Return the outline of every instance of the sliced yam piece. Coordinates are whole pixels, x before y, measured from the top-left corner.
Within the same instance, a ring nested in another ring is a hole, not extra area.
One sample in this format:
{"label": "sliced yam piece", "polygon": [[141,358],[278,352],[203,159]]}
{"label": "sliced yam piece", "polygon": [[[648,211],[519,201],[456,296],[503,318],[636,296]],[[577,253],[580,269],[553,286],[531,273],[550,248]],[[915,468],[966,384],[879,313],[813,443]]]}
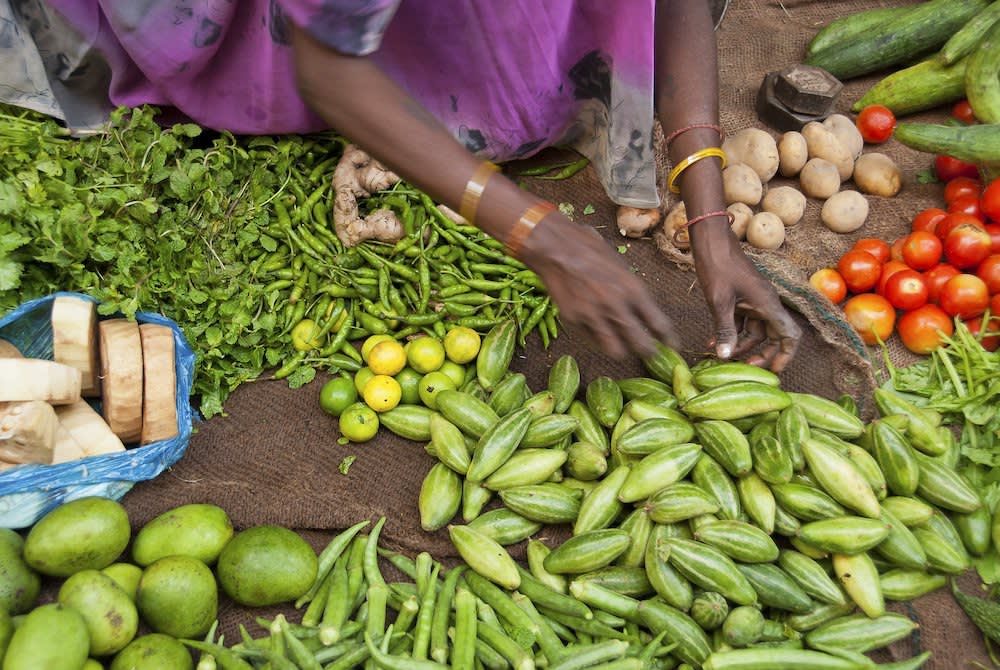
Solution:
{"label": "sliced yam piece", "polygon": [[138,442],[141,436],[142,420],[143,376],[142,348],[138,324],[134,321],[123,319],[109,319],[100,321],[98,326],[102,384],[102,406],[104,418],[114,434],[125,443]]}
{"label": "sliced yam piece", "polygon": [[73,461],[81,459],[87,455],[79,443],[73,436],[65,426],[60,423],[57,427],[52,455],[51,463],[55,464]]}
{"label": "sliced yam piece", "polygon": [[22,358],[23,356],[19,349],[12,343],[4,339],[0,339],[0,358]]}
{"label": "sliced yam piece", "polygon": [[179,433],[176,407],[176,378],[174,340],[173,331],[168,327],[157,324],[147,323],[139,326],[142,345],[144,387],[142,429],[140,443],[145,444],[174,437]]}
{"label": "sliced yam piece", "polygon": [[66,430],[72,438],[78,444],[83,456],[89,456],[114,453],[124,451],[125,447],[121,439],[115,434],[107,423],[98,412],[94,410],[87,401],[82,400],[71,405],[67,405],[56,408],[56,414],[60,427]]}
{"label": "sliced yam piece", "polygon": [[16,358],[0,358],[0,402],[40,400],[56,405],[73,403],[80,399],[82,379],[79,369],[49,360]]}
{"label": "sliced yam piece", "polygon": [[35,463],[51,463],[58,422],[55,411],[49,403],[39,400],[11,403],[0,418],[0,459],[14,464]]}
{"label": "sliced yam piece", "polygon": [[80,369],[82,377],[81,394],[85,397],[97,397],[101,394],[99,371],[99,357],[97,345],[97,316],[95,302],[72,296],[59,296],[53,302],[51,316],[51,326],[53,338],[53,360]]}

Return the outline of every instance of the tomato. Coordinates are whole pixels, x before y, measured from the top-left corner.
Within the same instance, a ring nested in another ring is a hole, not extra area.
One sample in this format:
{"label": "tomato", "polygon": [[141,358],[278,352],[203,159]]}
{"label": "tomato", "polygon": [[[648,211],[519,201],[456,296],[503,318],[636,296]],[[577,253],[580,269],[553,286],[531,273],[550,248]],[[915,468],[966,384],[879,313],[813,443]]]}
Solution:
{"label": "tomato", "polygon": [[926,270],[937,264],[941,258],[943,247],[941,240],[934,234],[924,231],[915,231],[906,236],[902,245],[902,251],[903,261],[911,268],[915,270]]}
{"label": "tomato", "polygon": [[913,310],[925,304],[928,298],[928,289],[926,281],[921,273],[911,269],[907,269],[896,272],[889,277],[884,287],[884,297],[896,308],[902,310]]}
{"label": "tomato", "polygon": [[986,220],[981,210],[980,200],[978,196],[970,195],[963,195],[956,198],[948,204],[947,209],[948,213],[960,213],[970,215],[982,221]]}
{"label": "tomato", "polygon": [[810,276],[809,281],[813,288],[822,294],[834,304],[838,304],[846,298],[847,290],[847,286],[843,278],[836,269],[828,267],[816,271]]}
{"label": "tomato", "polygon": [[990,234],[991,240],[991,254],[1000,253],[1000,223],[988,223],[984,225],[984,229]]}
{"label": "tomato", "polygon": [[928,287],[928,302],[937,303],[941,288],[949,279],[961,273],[958,269],[951,265],[946,263],[942,263],[924,272],[924,277]]}
{"label": "tomato", "polygon": [[884,105],[870,105],[862,109],[856,120],[856,124],[865,142],[876,144],[884,142],[890,138],[896,125],[896,118],[892,111]]}
{"label": "tomato", "polygon": [[863,293],[849,298],[843,307],[846,320],[856,330],[863,341],[870,346],[885,340],[892,334],[895,322],[896,314],[894,309],[887,299],[874,293]]}
{"label": "tomato", "polygon": [[962,224],[952,229],[944,241],[944,253],[946,260],[957,268],[962,270],[976,267],[990,254],[991,244],[991,239],[988,233],[982,228],[967,224]]}
{"label": "tomato", "polygon": [[990,295],[995,295],[1000,293],[1000,254],[993,254],[988,256],[977,266],[975,274],[986,283]]}
{"label": "tomato", "polygon": [[949,214],[939,222],[934,232],[942,242],[946,239],[948,234],[955,228],[961,225],[971,225],[985,228],[983,221],[978,217],[959,212],[954,212]]}
{"label": "tomato", "polygon": [[866,251],[850,250],[839,259],[837,269],[843,278],[849,291],[856,293],[863,293],[875,287],[881,274],[881,264],[876,257]]}
{"label": "tomato", "polygon": [[963,99],[956,103],[951,110],[951,117],[966,124],[974,124],[978,122],[968,100]]}
{"label": "tomato", "polygon": [[979,175],[979,171],[976,165],[947,155],[938,155],[935,159],[935,173],[940,181],[946,182],[956,177],[965,176],[976,179]]}
{"label": "tomato", "polygon": [[905,236],[895,239],[890,246],[890,259],[903,263],[904,261],[902,253],[902,247],[905,242]]}
{"label": "tomato", "polygon": [[911,231],[921,230],[934,233],[937,225],[947,214],[946,210],[936,207],[931,207],[923,210],[913,217],[911,224]]}
{"label": "tomato", "polygon": [[885,285],[890,277],[897,272],[910,269],[906,264],[901,261],[893,260],[889,260],[882,267],[879,281],[876,288],[876,293],[885,296]]}
{"label": "tomato", "polygon": [[991,317],[986,325],[985,333],[983,330],[983,321],[987,318],[984,314],[983,316],[970,319],[964,321],[965,325],[973,336],[980,341],[980,344],[988,351],[996,351],[1000,346],[1000,317]]}
{"label": "tomato", "polygon": [[974,179],[969,177],[962,176],[949,180],[946,184],[944,190],[944,201],[949,204],[959,197],[972,196],[979,198],[983,189],[983,183],[978,179]]}
{"label": "tomato", "polygon": [[992,296],[989,307],[991,314],[1000,317],[1000,294]]}
{"label": "tomato", "polygon": [[865,251],[871,254],[881,263],[887,262],[890,258],[891,251],[889,243],[883,240],[875,238],[860,238],[851,249]]}
{"label": "tomato", "polygon": [[1000,223],[1000,177],[993,180],[986,186],[981,195],[981,208],[984,215],[994,222]]}
{"label": "tomato", "polygon": [[951,336],[954,330],[952,318],[936,305],[928,304],[905,313],[899,319],[897,330],[901,340],[906,348],[917,354],[926,354],[942,345],[944,337]]}
{"label": "tomato", "polygon": [[987,309],[990,299],[985,282],[975,275],[963,273],[949,279],[941,289],[939,296],[939,304],[944,311],[951,316],[957,316],[964,320],[980,315]]}

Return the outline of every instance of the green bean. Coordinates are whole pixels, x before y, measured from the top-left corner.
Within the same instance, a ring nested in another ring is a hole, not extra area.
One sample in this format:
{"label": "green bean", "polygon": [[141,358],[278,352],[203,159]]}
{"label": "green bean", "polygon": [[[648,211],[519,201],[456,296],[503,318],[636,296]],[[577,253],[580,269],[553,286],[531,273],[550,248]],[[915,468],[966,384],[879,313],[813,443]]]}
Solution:
{"label": "green bean", "polygon": [[385,581],[379,569],[377,552],[378,540],[382,529],[386,521],[386,517],[382,516],[373,527],[367,539],[364,552],[364,559],[362,565],[365,579],[369,585],[380,583],[384,584]]}
{"label": "green bean", "polygon": [[471,305],[466,305],[453,302],[450,299],[444,303],[444,311],[453,316],[460,317],[470,317],[475,315],[479,312],[479,307]]}
{"label": "green bean", "polygon": [[448,646],[447,633],[454,597],[459,579],[465,571],[465,566],[459,565],[448,571],[436,601],[432,619],[430,638],[430,657],[439,662],[445,663],[448,656]]}
{"label": "green bean", "polygon": [[272,375],[272,379],[283,379],[287,377],[300,367],[306,356],[307,352],[303,351],[297,352],[297,353],[283,365],[276,370]]}
{"label": "green bean", "polygon": [[491,291],[500,291],[507,287],[511,284],[511,280],[506,280],[502,281],[481,279],[463,279],[461,281],[476,291],[488,292]]}
{"label": "green bean", "polygon": [[389,589],[385,582],[380,583],[372,583],[367,590],[368,616],[365,635],[380,638],[385,634],[385,630],[387,611],[387,604],[389,593]]}
{"label": "green bean", "polygon": [[437,579],[441,565],[434,563],[425,590],[421,594],[420,612],[418,614],[416,626],[414,632],[414,639],[412,655],[414,659],[427,659],[430,641],[431,627],[433,621],[434,607],[437,595]]}
{"label": "green bean", "polygon": [[473,670],[476,649],[475,642],[477,635],[477,623],[475,603],[475,596],[465,588],[457,588],[454,598],[455,606],[455,634],[452,652],[452,667],[456,670]]}
{"label": "green bean", "polygon": [[[348,553],[347,563],[349,602],[355,603],[364,599],[365,590],[364,559],[365,551],[367,544],[367,536],[359,536],[352,541],[351,551]],[[361,618],[359,614],[357,618]]]}
{"label": "green bean", "polygon": [[554,631],[548,624],[546,619],[537,610],[530,598],[519,592],[515,592],[511,596],[516,605],[522,609],[534,623],[536,627],[536,640],[542,652],[551,663],[557,662],[562,655],[565,649],[561,641]]}
{"label": "green bean", "polygon": [[543,348],[547,350],[550,344],[550,338],[548,328],[546,323],[544,319],[538,322],[537,327],[540,337]]}
{"label": "green bean", "polygon": [[187,646],[207,654],[211,654],[216,660],[220,670],[253,670],[253,666],[245,660],[237,653],[220,644],[216,644],[198,640],[186,639],[183,638],[178,641]]}
{"label": "green bean", "polygon": [[419,602],[416,595],[411,595],[404,600],[398,609],[398,613],[394,625],[394,629],[398,632],[405,633],[414,622],[419,611]]}
{"label": "green bean", "polygon": [[579,161],[574,161],[572,162],[568,162],[528,167],[516,173],[517,176],[536,176],[543,175],[558,169],[563,169],[573,165]]}
{"label": "green bean", "polygon": [[415,570],[414,582],[415,582],[418,594],[422,597],[428,587],[433,561],[429,553],[425,551],[420,551],[414,560]]}
{"label": "green bean", "polygon": [[368,525],[369,521],[365,520],[355,524],[333,537],[318,557],[318,567],[317,576],[311,588],[294,603],[297,609],[312,599],[331,570],[336,562],[344,552],[361,529]]}
{"label": "green bean", "polygon": [[464,574],[465,581],[469,588],[475,595],[492,607],[500,618],[513,626],[524,630],[533,639],[537,631],[537,625],[527,615],[511,598],[506,592],[485,578],[475,572],[469,571]]}
{"label": "green bean", "polygon": [[582,158],[572,163],[571,163],[555,174],[553,175],[538,176],[537,179],[552,180],[562,180],[573,176],[585,168],[589,163],[589,159],[585,158]]}
{"label": "green bean", "polygon": [[278,279],[265,286],[261,292],[265,295],[269,294],[275,291],[279,291],[293,286],[294,282],[290,280],[282,279]]}
{"label": "green bean", "polygon": [[455,320],[455,325],[468,327],[475,330],[481,331],[486,330],[506,321],[506,317],[490,318],[470,316],[462,317]]}
{"label": "green bean", "polygon": [[335,336],[326,347],[322,350],[321,355],[327,357],[335,354],[347,342],[354,320],[354,316],[351,310],[347,310],[347,315],[344,320],[340,325]]}
{"label": "green bean", "polygon": [[522,347],[525,345],[526,339],[533,329],[541,323],[549,303],[549,299],[545,298],[535,307],[531,311],[529,317],[520,325],[519,341]]}
{"label": "green bean", "polygon": [[623,640],[628,638],[625,634],[597,619],[597,613],[595,612],[595,619],[590,620],[565,614],[539,606],[538,611],[550,619],[566,626],[577,632],[577,637],[580,638],[580,633],[601,638],[607,638]]}
{"label": "green bean", "polygon": [[291,630],[284,615],[278,614],[275,619],[279,630],[287,650],[289,658],[293,661],[299,670],[322,670],[320,663],[316,660],[313,654],[304,644],[299,638],[292,634]]}
{"label": "green bean", "polygon": [[376,647],[370,636],[365,634],[365,643],[371,656],[375,661],[378,666],[384,670],[447,670],[448,666],[431,661],[403,656],[397,656],[386,653]]}
{"label": "green bean", "polygon": [[436,295],[442,299],[447,299],[461,294],[468,293],[472,291],[471,287],[463,283],[457,283],[437,290]]}
{"label": "green bean", "polygon": [[301,620],[302,625],[314,626],[318,625],[322,619],[322,615],[325,610],[333,580],[329,572],[321,582],[320,586],[308,601],[308,606]]}
{"label": "green bean", "polygon": [[315,652],[314,657],[319,663],[328,663],[336,660],[360,647],[364,647],[363,643],[353,639],[346,639],[334,644],[320,649]]}
{"label": "green bean", "polygon": [[531,670],[534,666],[534,661],[527,651],[510,638],[502,629],[480,619],[477,624],[477,636],[506,659],[515,670]]}
{"label": "green bean", "polygon": [[477,636],[474,641],[475,647],[476,661],[480,663],[487,670],[506,670],[511,666],[505,658],[478,636],[478,620],[477,622]]}
{"label": "green bean", "polygon": [[324,645],[333,644],[341,639],[341,629],[347,621],[350,615],[351,597],[347,566],[348,557],[346,555],[337,559],[329,575],[330,585],[325,608],[320,623],[320,638]]}
{"label": "green bean", "polygon": [[552,339],[556,339],[558,330],[557,323],[557,317],[558,311],[555,305],[551,304],[549,308],[544,314],[543,319],[547,330]]}
{"label": "green bean", "polygon": [[495,302],[496,298],[486,293],[475,291],[471,291],[458,294],[450,297],[448,301],[455,304],[474,305],[485,305]]}
{"label": "green bean", "polygon": [[416,580],[416,566],[413,560],[401,553],[379,547],[376,548],[377,554],[385,559],[402,573],[411,579]]}
{"label": "green bean", "polygon": [[360,645],[324,667],[324,670],[353,670],[364,664],[371,656],[369,648],[365,643]]}

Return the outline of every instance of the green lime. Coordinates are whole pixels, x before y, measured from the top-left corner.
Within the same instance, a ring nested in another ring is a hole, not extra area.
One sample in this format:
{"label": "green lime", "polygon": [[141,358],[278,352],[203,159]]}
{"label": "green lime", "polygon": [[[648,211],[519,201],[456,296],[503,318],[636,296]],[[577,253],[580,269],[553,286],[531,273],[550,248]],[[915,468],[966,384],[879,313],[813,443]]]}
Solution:
{"label": "green lime", "polygon": [[478,355],[481,344],[481,337],[476,331],[464,326],[458,326],[448,331],[444,339],[444,347],[448,358],[456,363],[463,364],[471,362]]}
{"label": "green lime", "polygon": [[394,376],[396,380],[400,385],[401,389],[400,404],[418,404],[421,402],[419,394],[419,386],[422,375],[412,368],[406,367]]}
{"label": "green lime", "polygon": [[377,413],[363,402],[356,402],[344,410],[339,418],[339,426],[341,434],[351,442],[365,442],[373,438],[379,429],[379,421]]}
{"label": "green lime", "polygon": [[465,366],[456,363],[450,360],[446,360],[438,370],[448,376],[454,383],[457,388],[462,386],[466,379],[467,370]]}
{"label": "green lime", "polygon": [[324,344],[318,338],[321,329],[313,320],[308,318],[300,321],[292,330],[291,337],[294,348],[298,351],[303,352],[318,348]]}
{"label": "green lime", "polygon": [[406,354],[409,365],[418,372],[425,374],[438,370],[445,361],[445,352],[444,345],[436,338],[429,336],[422,336],[408,342],[406,346]]}
{"label": "green lime", "polygon": [[437,371],[433,371],[423,376],[420,383],[419,394],[422,402],[428,407],[432,409],[436,409],[436,398],[438,393],[443,390],[455,390],[457,387],[451,378],[443,372]]}
{"label": "green lime", "polygon": [[366,366],[361,368],[355,373],[354,380],[354,384],[357,394],[362,394],[365,386],[370,379],[375,375],[374,371],[370,368]]}
{"label": "green lime", "polygon": [[326,383],[320,391],[319,402],[322,409],[333,416],[339,417],[346,408],[357,401],[358,393],[352,378],[344,376],[337,376]]}

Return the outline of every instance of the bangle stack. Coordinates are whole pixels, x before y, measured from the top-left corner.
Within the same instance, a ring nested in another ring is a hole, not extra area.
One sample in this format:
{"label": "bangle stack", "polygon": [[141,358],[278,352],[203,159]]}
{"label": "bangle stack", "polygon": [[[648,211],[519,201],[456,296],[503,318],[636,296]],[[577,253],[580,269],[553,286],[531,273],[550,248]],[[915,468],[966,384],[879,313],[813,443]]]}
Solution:
{"label": "bangle stack", "polygon": [[715,157],[720,159],[722,168],[725,168],[727,164],[726,156],[722,149],[717,147],[709,147],[695,152],[681,160],[671,171],[668,178],[668,188],[673,193],[680,193],[680,189],[676,182],[679,177],[688,167],[701,160],[706,158]]}
{"label": "bangle stack", "polygon": [[542,201],[529,206],[513,226],[510,231],[505,244],[510,255],[516,258],[520,252],[525,242],[535,228],[548,214],[557,208],[552,202]]}
{"label": "bangle stack", "polygon": [[489,161],[483,161],[477,168],[468,182],[463,193],[460,205],[459,214],[471,225],[475,225],[476,216],[481,197],[490,178],[499,170],[499,166]]}

